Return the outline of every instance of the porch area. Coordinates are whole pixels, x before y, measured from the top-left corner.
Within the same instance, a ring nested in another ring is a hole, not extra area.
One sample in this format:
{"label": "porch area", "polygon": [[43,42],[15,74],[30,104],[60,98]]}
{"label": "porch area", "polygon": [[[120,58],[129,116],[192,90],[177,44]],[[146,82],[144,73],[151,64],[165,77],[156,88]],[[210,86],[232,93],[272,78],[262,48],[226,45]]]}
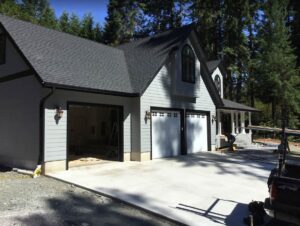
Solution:
{"label": "porch area", "polygon": [[257,109],[238,103],[226,99],[222,99],[224,104],[223,107],[217,109],[217,124],[216,147],[218,149],[229,145],[228,140],[228,135],[233,135],[235,138],[235,144],[240,148],[248,148],[252,146],[252,130],[247,128],[252,125],[251,116],[252,118],[252,113],[259,112]]}

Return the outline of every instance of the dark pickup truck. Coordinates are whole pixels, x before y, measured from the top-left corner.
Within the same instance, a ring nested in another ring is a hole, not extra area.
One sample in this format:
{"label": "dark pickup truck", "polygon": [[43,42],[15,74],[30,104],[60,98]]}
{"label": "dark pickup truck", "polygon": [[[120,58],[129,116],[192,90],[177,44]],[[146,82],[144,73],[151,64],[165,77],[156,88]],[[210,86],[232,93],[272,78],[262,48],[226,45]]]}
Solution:
{"label": "dark pickup truck", "polygon": [[270,197],[265,199],[264,207],[268,215],[276,219],[296,225],[300,225],[300,165],[288,164],[284,160],[281,167],[279,167],[273,170],[272,171],[268,180],[268,184]]}

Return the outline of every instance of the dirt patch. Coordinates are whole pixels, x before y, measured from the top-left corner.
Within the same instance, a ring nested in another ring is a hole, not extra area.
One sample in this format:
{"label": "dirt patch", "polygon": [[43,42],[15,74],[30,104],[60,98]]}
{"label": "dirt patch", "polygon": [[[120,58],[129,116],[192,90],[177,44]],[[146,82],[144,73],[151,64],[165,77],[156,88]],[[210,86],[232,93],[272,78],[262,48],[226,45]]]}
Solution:
{"label": "dirt patch", "polygon": [[38,226],[43,225],[83,226],[102,225],[176,225],[164,219],[116,201],[71,185],[46,177],[40,177],[34,180],[30,176],[24,175],[9,171],[0,171],[0,218],[1,226],[12,225]]}
{"label": "dirt patch", "polygon": [[[265,144],[270,144],[275,145],[273,144],[279,145],[281,141],[280,140],[280,139],[264,138],[257,138],[259,139],[255,139],[254,142]],[[300,144],[299,142],[295,142],[289,141],[289,143],[290,149],[293,154],[300,154]]]}

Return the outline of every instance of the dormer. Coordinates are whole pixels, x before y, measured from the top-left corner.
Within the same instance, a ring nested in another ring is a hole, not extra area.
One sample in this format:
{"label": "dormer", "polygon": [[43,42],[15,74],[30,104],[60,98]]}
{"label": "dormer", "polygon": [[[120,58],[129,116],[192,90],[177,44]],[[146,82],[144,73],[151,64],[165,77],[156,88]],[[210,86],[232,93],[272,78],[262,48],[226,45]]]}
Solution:
{"label": "dormer", "polygon": [[224,91],[223,88],[223,75],[224,73],[221,65],[221,61],[219,60],[213,60],[215,61],[211,61],[207,62],[207,66],[211,74],[212,78],[212,79],[221,98],[223,98]]}
{"label": "dormer", "polygon": [[195,50],[190,40],[188,38],[179,48],[175,50],[173,55],[172,62],[172,79],[173,95],[178,96],[190,98],[197,98],[198,96],[200,84],[200,62],[196,55]]}

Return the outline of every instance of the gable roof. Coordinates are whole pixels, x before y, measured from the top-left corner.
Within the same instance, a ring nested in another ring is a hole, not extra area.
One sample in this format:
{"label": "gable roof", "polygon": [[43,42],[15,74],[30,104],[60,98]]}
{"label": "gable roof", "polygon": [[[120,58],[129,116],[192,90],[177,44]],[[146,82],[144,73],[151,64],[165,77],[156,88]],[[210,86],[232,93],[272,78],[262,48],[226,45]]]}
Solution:
{"label": "gable roof", "polygon": [[[137,96],[141,95],[152,81],[166,61],[171,53],[175,50],[194,32],[194,25],[189,25],[167,31],[154,36],[148,37],[119,46],[115,48],[65,33],[9,17],[0,14],[0,26],[3,27],[11,40],[40,79],[44,86],[88,91],[130,96]],[[206,59],[204,54],[199,54],[201,47],[194,36],[197,55],[203,66],[201,68],[201,74],[206,85],[216,105],[223,106],[222,101],[217,92],[206,65]]]}
{"label": "gable roof", "polygon": [[91,90],[96,90],[105,92],[109,92],[133,94],[137,92],[135,91],[131,84],[123,51],[102,44],[61,32],[46,28],[27,22],[0,15],[0,22],[11,38],[24,55],[45,85],[52,85],[77,88],[85,88]]}
{"label": "gable roof", "polygon": [[129,72],[131,76],[131,81],[134,87],[141,93],[146,89],[149,83],[150,83],[161,68],[168,58],[171,52],[179,47],[188,37],[193,29],[193,25],[190,25],[175,29],[174,29],[161,33],[157,35],[144,38],[125,44],[116,47],[123,50],[125,54]]}
{"label": "gable roof", "polygon": [[213,73],[217,67],[218,67],[221,62],[221,60],[214,60],[206,62],[207,66],[208,69],[210,73]]}
{"label": "gable roof", "polygon": [[222,99],[222,100],[224,104],[224,106],[219,109],[239,110],[244,111],[256,112],[260,112],[260,110],[244,105],[230,100],[224,99]]}

